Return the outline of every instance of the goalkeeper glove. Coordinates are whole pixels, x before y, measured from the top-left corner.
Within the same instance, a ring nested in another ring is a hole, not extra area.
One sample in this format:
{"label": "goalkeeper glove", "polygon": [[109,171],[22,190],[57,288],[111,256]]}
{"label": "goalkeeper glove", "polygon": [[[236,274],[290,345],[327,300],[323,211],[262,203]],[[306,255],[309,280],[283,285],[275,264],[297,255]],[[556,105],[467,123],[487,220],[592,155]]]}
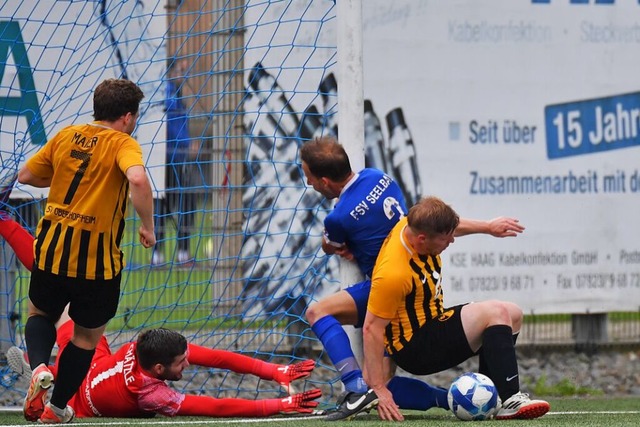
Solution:
{"label": "goalkeeper glove", "polygon": [[287,393],[290,394],[297,392],[291,384],[295,380],[308,377],[315,367],[315,361],[311,360],[305,360],[301,362],[289,365],[276,365],[273,375],[273,380],[277,381],[282,387],[286,389]]}
{"label": "goalkeeper glove", "polygon": [[308,413],[313,413],[315,408],[318,406],[319,402],[314,400],[322,396],[322,392],[320,389],[316,388],[308,391],[283,398],[280,401],[279,409],[281,414]]}

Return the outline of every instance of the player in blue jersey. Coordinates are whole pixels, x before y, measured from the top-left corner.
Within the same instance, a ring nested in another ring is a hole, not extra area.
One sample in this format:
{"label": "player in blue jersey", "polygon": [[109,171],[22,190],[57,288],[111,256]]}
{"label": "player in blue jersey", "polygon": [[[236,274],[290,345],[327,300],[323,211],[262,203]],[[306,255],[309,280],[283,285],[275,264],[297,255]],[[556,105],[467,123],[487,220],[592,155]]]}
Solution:
{"label": "player in blue jersey", "polygon": [[[367,394],[368,388],[342,325],[363,326],[371,284],[370,279],[380,247],[391,230],[407,211],[402,191],[396,182],[380,170],[367,168],[356,173],[352,171],[348,157],[343,147],[333,137],[323,137],[303,144],[300,153],[303,171],[309,185],[328,199],[338,199],[333,210],[329,213],[324,222],[325,227],[322,248],[328,254],[335,254],[357,263],[366,280],[338,292],[310,305],[307,310],[306,317],[340,374],[346,393],[339,399],[337,410],[327,416],[328,420],[348,419],[378,403],[375,394]],[[389,361],[387,376],[390,380],[387,385],[400,408],[426,410],[432,407],[448,408],[446,390],[412,378],[393,376],[394,368]],[[454,233],[456,237],[478,233],[488,234],[497,237],[515,236],[525,230],[516,219],[500,217],[489,221],[481,221],[462,218]]]}
{"label": "player in blue jersey", "polygon": [[353,259],[358,265],[363,274],[370,276],[374,266],[381,243],[387,236],[391,226],[396,223],[407,211],[401,189],[393,179],[377,169],[366,168],[356,174],[352,173],[351,179],[343,189],[333,210],[326,218],[324,222],[324,240],[330,249],[325,249],[326,253],[332,250],[336,252],[349,250]]}

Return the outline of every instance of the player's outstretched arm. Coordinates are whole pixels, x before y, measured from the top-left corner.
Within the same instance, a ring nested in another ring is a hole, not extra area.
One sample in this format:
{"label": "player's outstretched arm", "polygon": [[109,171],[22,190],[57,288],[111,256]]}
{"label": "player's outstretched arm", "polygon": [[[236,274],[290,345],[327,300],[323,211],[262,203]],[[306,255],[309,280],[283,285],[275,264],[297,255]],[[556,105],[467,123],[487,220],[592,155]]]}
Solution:
{"label": "player's outstretched arm", "polygon": [[318,406],[318,402],[314,400],[322,396],[321,389],[314,389],[305,392],[284,398],[256,400],[240,399],[231,398],[219,399],[208,396],[186,395],[176,415],[191,416],[232,417],[260,417],[281,414],[310,413]]}
{"label": "player's outstretched arm", "polygon": [[488,221],[482,220],[477,220],[465,218],[461,218],[458,226],[454,232],[454,237],[459,237],[471,234],[487,234],[496,237],[514,237],[521,233],[525,230],[525,227],[520,224],[518,219],[501,216]]}
{"label": "player's outstretched arm", "polygon": [[0,236],[2,236],[13,250],[20,261],[30,272],[33,267],[34,258],[33,247],[34,237],[23,227],[6,213],[0,212]]}
{"label": "player's outstretched arm", "polygon": [[227,369],[237,373],[248,374],[253,374],[263,379],[276,381],[287,388],[292,381],[306,377],[313,371],[316,363],[312,360],[307,360],[297,363],[289,365],[283,365],[271,363],[230,351],[213,349],[193,344],[189,344],[188,360],[190,364],[207,367],[212,367],[222,369]]}
{"label": "player's outstretched arm", "polygon": [[293,388],[291,387],[291,383],[296,380],[308,377],[315,367],[315,361],[308,359],[294,364],[286,365],[276,365],[272,379],[278,383],[287,390],[288,394],[292,394]]}

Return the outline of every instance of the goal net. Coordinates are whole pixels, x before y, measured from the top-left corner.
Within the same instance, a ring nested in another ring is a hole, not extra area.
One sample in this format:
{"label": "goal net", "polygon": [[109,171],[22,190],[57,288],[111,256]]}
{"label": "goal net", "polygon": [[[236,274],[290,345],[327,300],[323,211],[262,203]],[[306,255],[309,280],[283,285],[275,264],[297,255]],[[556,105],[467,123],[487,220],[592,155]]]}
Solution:
{"label": "goal net", "polygon": [[[330,205],[305,184],[298,160],[299,145],[316,136],[336,132],[337,86],[333,69],[336,53],[334,2],[152,0],[148,1],[43,0],[36,2],[3,2],[0,8],[0,153],[3,177],[10,177],[40,146],[66,124],[92,121],[92,89],[105,78],[126,78],[138,83],[145,93],[135,137],[142,146],[156,200],[155,210],[159,244],[153,251],[142,248],[136,240],[137,218],[131,208],[123,250],[127,262],[118,314],[109,324],[107,335],[113,349],[134,338],[143,329],[162,326],[180,331],[192,342],[286,364],[309,356],[319,360],[321,373],[308,380],[326,389],[325,398],[330,398],[336,375],[330,367],[322,364],[322,349],[302,315],[310,301],[337,289],[337,262],[323,255],[320,245],[323,218]],[[2,352],[12,345],[22,346],[29,275],[3,240],[2,273]],[[185,391],[219,396],[268,397],[279,391],[275,385],[221,371],[192,369],[177,386]],[[17,185],[5,210],[33,234],[47,195],[46,190]],[[6,396],[13,394],[19,405],[27,383],[4,368],[3,384]]]}

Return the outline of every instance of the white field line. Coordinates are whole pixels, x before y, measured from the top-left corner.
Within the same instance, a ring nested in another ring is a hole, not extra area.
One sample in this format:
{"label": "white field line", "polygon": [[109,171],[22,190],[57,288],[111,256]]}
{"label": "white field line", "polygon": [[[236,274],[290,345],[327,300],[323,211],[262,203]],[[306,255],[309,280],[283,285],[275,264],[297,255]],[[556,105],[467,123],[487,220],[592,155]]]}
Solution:
{"label": "white field line", "polygon": [[640,410],[634,410],[630,411],[567,411],[549,412],[544,416],[553,415],[577,415],[598,414],[603,414],[607,415],[609,414],[613,415],[622,414],[640,414]]}
{"label": "white field line", "polygon": [[[203,420],[180,420],[179,417],[162,419],[143,419],[135,418],[127,419],[125,418],[120,421],[106,422],[77,422],[81,419],[74,419],[71,426],[98,426],[121,425],[133,425],[137,426],[150,425],[199,425],[222,424],[260,423],[277,422],[297,421],[302,420],[322,420],[324,417],[316,416],[307,416],[305,417],[290,417],[268,418],[229,419],[218,419],[214,418]],[[24,427],[25,424],[17,425],[2,425],[2,427]]]}
{"label": "white field line", "polygon": [[[323,418],[319,416],[307,416],[305,417],[290,417],[268,418],[230,419],[218,419],[214,418],[203,420],[180,420],[179,417],[163,419],[123,419],[118,421],[108,422],[79,422],[80,419],[75,419],[72,426],[98,426],[121,425],[133,425],[137,426],[152,425],[192,425],[229,424],[281,422],[304,420],[317,420],[321,421]],[[549,412],[544,416],[581,415],[597,414],[612,415],[640,414],[640,410],[636,411],[563,411]],[[24,423],[17,425],[2,425],[2,427],[24,427]],[[3,408],[2,412],[17,412],[12,409],[7,411],[8,408]],[[21,411],[23,408],[15,408]]]}

